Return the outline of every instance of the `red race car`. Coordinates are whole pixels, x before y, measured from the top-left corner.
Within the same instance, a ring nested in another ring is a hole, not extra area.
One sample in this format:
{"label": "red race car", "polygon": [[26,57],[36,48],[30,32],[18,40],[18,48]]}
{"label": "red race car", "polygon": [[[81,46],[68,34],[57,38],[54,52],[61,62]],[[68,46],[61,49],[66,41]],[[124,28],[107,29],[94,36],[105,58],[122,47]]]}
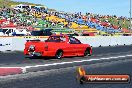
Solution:
{"label": "red race car", "polygon": [[36,40],[30,40],[26,42],[24,52],[25,55],[36,56],[46,56],[50,57],[50,56],[54,57],[58,59],[61,59],[62,57],[73,56],[90,56],[92,53],[92,49],[90,45],[86,44],[82,44],[78,39],[74,37],[70,37],[67,35],[50,35],[48,39],[44,41]]}

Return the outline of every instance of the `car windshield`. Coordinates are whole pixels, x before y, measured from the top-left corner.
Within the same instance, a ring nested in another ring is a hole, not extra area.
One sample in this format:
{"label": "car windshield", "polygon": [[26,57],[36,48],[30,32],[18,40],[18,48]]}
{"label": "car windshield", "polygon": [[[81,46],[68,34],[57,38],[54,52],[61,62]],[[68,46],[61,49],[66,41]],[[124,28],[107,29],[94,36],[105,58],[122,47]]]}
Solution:
{"label": "car windshield", "polygon": [[66,41],[66,38],[62,36],[51,36],[44,42],[62,42]]}

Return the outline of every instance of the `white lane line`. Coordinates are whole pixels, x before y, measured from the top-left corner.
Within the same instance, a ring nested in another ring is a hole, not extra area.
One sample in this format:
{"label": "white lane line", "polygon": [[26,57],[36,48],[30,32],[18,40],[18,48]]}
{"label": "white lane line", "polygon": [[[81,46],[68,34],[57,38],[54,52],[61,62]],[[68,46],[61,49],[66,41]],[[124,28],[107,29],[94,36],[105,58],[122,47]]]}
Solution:
{"label": "white lane line", "polygon": [[128,56],[132,56],[132,55],[125,55]]}
{"label": "white lane line", "polygon": [[79,63],[89,61],[100,60],[98,59],[91,59],[87,60],[82,60],[78,61],[66,62],[57,63],[47,64],[41,65],[29,66],[25,66],[25,68],[40,67],[43,66],[45,67],[50,66],[62,65],[66,64]]}
{"label": "white lane line", "polygon": [[119,58],[122,58],[127,56],[119,56]]}
{"label": "white lane line", "polygon": [[40,65],[30,66],[25,66],[25,68],[29,68],[38,67],[44,66],[42,67],[52,66],[61,65],[68,64],[79,63],[84,62],[97,61],[101,60],[114,59],[120,58],[131,57],[132,55],[124,55],[126,56],[122,56],[112,57],[104,58],[94,59],[80,60],[76,61],[66,62],[55,63],[49,64]]}
{"label": "white lane line", "polygon": [[97,61],[102,60],[115,59],[119,58],[132,57],[132,55],[126,55],[122,56],[110,57],[104,58],[92,59],[80,60],[68,62],[52,63],[50,64],[38,65],[32,66],[18,67],[0,67],[1,68],[21,68],[22,69],[22,73],[26,73],[27,72],[27,68],[32,68],[39,67],[43,67],[54,66],[67,64],[80,63],[84,62]]}

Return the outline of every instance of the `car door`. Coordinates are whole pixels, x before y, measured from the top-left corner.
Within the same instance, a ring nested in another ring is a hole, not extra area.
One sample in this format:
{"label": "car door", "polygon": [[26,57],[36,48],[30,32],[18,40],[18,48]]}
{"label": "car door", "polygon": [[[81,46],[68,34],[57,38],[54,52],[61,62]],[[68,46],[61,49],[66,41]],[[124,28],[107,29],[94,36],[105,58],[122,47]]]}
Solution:
{"label": "car door", "polygon": [[70,40],[70,42],[72,46],[74,49],[74,53],[77,55],[82,55],[84,52],[84,48],[85,48],[81,42],[77,39],[75,37],[71,37]]}
{"label": "car door", "polygon": [[61,42],[61,46],[63,47],[64,55],[65,56],[75,56],[76,55],[75,52],[76,54],[75,45],[70,43],[70,39],[67,40],[65,37],[61,37],[60,39],[64,42]]}
{"label": "car door", "polygon": [[69,38],[70,42],[69,42],[71,47],[73,50],[72,51],[74,55],[79,55],[77,54],[78,52],[78,46],[79,44],[77,40],[76,42],[76,38],[72,37]]}

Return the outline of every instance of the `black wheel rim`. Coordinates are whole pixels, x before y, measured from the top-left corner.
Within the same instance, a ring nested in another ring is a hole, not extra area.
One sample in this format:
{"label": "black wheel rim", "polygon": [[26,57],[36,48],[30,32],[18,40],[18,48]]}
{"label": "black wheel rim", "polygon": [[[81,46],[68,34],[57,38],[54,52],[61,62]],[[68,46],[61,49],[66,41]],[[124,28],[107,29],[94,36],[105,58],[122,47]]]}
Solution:
{"label": "black wheel rim", "polygon": [[63,54],[62,52],[58,52],[57,54],[57,58],[61,58]]}
{"label": "black wheel rim", "polygon": [[84,56],[86,56],[90,55],[90,54],[89,50],[86,50]]}

